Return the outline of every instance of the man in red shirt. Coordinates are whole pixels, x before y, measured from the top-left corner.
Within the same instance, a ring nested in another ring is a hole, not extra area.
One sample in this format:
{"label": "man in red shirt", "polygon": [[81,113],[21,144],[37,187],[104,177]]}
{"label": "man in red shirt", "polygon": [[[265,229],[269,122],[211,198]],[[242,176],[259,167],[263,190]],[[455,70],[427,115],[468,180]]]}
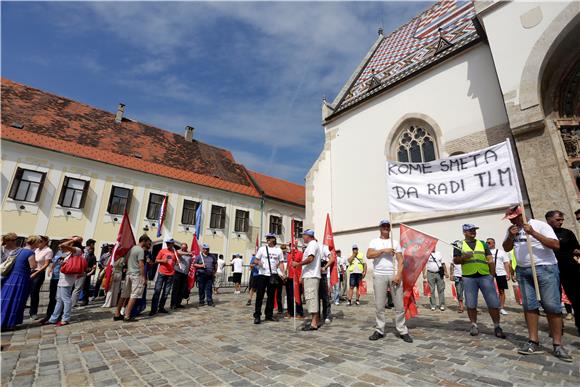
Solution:
{"label": "man in red shirt", "polygon": [[[296,277],[299,282],[300,280],[300,272],[296,276],[296,271],[301,269],[292,267],[292,261],[302,262],[303,253],[297,249],[297,243],[295,242],[293,247],[290,243],[290,251],[287,255],[286,276],[286,280],[285,287],[286,285],[287,305],[288,305],[287,314],[288,317],[294,317],[294,310],[293,303],[295,302],[294,297],[294,282]],[[303,320],[304,316],[303,307],[301,303],[296,303],[296,317]],[[300,285],[298,287],[300,290],[300,294],[302,294],[302,289]]]}
{"label": "man in red shirt", "polygon": [[155,288],[151,306],[150,316],[154,316],[157,312],[162,313],[169,313],[164,307],[167,298],[171,292],[173,281],[173,277],[175,272],[174,267],[178,258],[174,245],[174,239],[165,240],[166,248],[159,251],[155,262],[159,264],[157,279],[155,284]]}

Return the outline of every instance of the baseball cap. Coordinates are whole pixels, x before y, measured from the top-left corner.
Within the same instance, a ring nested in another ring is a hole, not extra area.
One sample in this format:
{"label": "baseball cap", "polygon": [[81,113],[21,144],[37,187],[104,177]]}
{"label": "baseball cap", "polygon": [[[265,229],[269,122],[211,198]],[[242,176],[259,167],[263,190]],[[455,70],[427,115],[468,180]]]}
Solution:
{"label": "baseball cap", "polygon": [[175,243],[175,240],[172,238],[168,238],[170,239],[167,239],[163,242],[168,243],[173,243],[171,244]]}
{"label": "baseball cap", "polygon": [[352,249],[358,249],[358,245],[357,244],[353,244],[352,247]]}
{"label": "baseball cap", "polygon": [[275,239],[276,238],[276,234],[272,233],[267,233],[265,236],[266,239],[273,238]]}
{"label": "baseball cap", "polygon": [[315,234],[313,230],[309,229],[308,229],[304,231],[303,230],[303,235],[307,235],[313,237],[315,236]]}
{"label": "baseball cap", "polygon": [[478,229],[480,228],[473,224],[463,224],[462,226],[462,230],[464,231],[468,231],[474,229]]}
{"label": "baseball cap", "polygon": [[391,224],[389,220],[384,219],[379,222],[379,226],[388,225],[390,225]]}
{"label": "baseball cap", "polygon": [[515,218],[523,213],[523,209],[521,206],[517,205],[516,205],[509,208],[505,211],[505,215],[503,219],[511,219]]}
{"label": "baseball cap", "polygon": [[207,243],[203,243],[201,247],[203,248],[201,249],[209,249],[209,245]]}

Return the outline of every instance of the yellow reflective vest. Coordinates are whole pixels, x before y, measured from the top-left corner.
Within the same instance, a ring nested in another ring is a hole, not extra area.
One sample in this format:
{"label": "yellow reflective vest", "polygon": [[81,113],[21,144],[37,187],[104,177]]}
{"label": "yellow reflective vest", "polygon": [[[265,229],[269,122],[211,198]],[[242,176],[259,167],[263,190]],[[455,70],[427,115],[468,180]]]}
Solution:
{"label": "yellow reflective vest", "polygon": [[462,273],[464,276],[468,275],[472,275],[478,273],[482,275],[490,275],[490,270],[485,252],[485,247],[483,242],[479,240],[476,240],[475,250],[472,250],[464,239],[462,247],[462,253],[470,252],[474,253],[471,259],[465,261],[462,264]]}
{"label": "yellow reflective vest", "polygon": [[354,271],[355,265],[358,265],[359,272],[362,273],[364,270],[363,262],[364,262],[363,254],[359,252],[357,256],[352,260],[352,263],[350,263],[347,269],[348,271],[352,273]]}

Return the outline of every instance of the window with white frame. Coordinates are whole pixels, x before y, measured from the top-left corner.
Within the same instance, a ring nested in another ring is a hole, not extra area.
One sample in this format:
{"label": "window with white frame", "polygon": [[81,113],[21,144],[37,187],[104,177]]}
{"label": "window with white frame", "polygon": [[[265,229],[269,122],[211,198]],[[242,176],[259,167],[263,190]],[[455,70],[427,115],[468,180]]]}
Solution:
{"label": "window with white frame", "polygon": [[43,185],[46,177],[46,173],[26,169],[22,168],[18,168],[9,194],[9,198],[19,201],[31,202],[34,203],[39,201]]}
{"label": "window with white frame", "polygon": [[160,194],[150,193],[146,216],[147,219],[152,220],[158,219],[160,215],[161,209],[165,196]]}
{"label": "window with white frame", "polygon": [[116,186],[112,186],[108,205],[107,210],[108,213],[114,215],[123,215],[125,211],[129,212],[131,202],[132,194],[132,190],[130,189]]}
{"label": "window with white frame", "polygon": [[58,204],[62,207],[69,208],[73,208],[80,209],[84,207],[89,187],[90,181],[74,178],[69,177],[65,177],[59,199]]}
{"label": "window with white frame", "polygon": [[211,209],[210,220],[210,228],[215,229],[224,229],[225,227],[226,207],[216,205],[212,205]]}
{"label": "window with white frame", "polygon": [[435,160],[437,158],[435,137],[432,130],[427,124],[421,123],[413,123],[411,124],[407,124],[399,133],[394,143],[397,160],[401,162],[426,162]]}
{"label": "window with white frame", "polygon": [[196,212],[199,205],[199,202],[197,202],[189,200],[184,200],[183,208],[182,213],[181,223],[185,225],[195,225],[196,219]]}

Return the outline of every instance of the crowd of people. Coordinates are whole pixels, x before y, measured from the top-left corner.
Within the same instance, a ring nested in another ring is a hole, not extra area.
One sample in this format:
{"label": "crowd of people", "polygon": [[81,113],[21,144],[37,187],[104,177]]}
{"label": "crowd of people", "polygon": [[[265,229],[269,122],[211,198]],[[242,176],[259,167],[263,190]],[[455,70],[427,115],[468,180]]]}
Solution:
{"label": "crowd of people", "polygon": [[[168,297],[170,309],[183,308],[182,302],[190,297],[192,283],[190,273],[194,268],[200,306],[216,306],[213,297],[225,281],[226,267],[231,266],[232,277],[226,279],[234,284],[234,295],[240,294],[244,269],[242,254],[234,254],[229,266],[222,255],[211,254],[208,244],[202,244],[200,254],[193,256],[186,243],[176,248],[174,239],[167,239],[155,258],[151,256],[151,240],[146,234],[123,256],[111,263],[113,245],[104,246],[100,259],[95,258],[95,241],[89,238],[83,246],[83,239],[77,236],[61,241],[55,254],[51,249],[48,236],[27,237],[24,247],[18,247],[16,234],[10,233],[2,236],[2,329],[11,329],[23,322],[26,303],[30,299],[29,315],[43,324],[69,325],[73,307],[97,300],[105,281],[107,290],[103,307],[115,307],[113,320],[131,322],[146,308],[146,292],[148,280],[155,282],[149,314],[169,313],[166,307]],[[478,336],[478,296],[481,291],[494,327],[494,336],[503,339],[507,338],[501,326],[501,316],[509,314],[505,309],[506,292],[510,282],[518,289],[528,331],[528,341],[519,349],[519,353],[529,355],[541,352],[538,333],[540,311],[547,316],[555,356],[564,361],[573,361],[562,345],[563,309],[570,319],[580,306],[580,246],[574,233],[562,227],[565,215],[558,210],[546,213],[546,222],[532,219],[526,222],[522,207],[514,206],[506,210],[505,218],[512,222],[499,249],[494,238],[477,239],[477,225],[465,223],[462,227],[464,239],[453,243],[451,263],[448,268],[442,251],[431,252],[423,271],[424,288],[428,289],[430,310],[446,311],[445,296],[446,279],[450,279],[460,314],[467,310],[471,336]],[[343,301],[350,307],[360,305],[360,296],[365,294],[368,265],[372,268],[376,325],[368,340],[376,341],[385,336],[385,309],[394,309],[393,322],[400,338],[406,342],[414,342],[406,325],[402,286],[404,256],[400,243],[391,236],[391,223],[386,219],[379,222],[378,237],[370,241],[365,255],[353,243],[351,255],[343,256],[338,248],[334,254],[316,239],[314,230],[305,230],[302,235],[304,246],[300,250],[295,242],[279,245],[274,234],[265,235],[266,244],[260,247],[249,261],[248,297],[246,305],[251,306],[255,294],[254,324],[291,317],[305,321],[302,331],[315,331],[332,321],[331,307]],[[49,301],[45,316],[38,317],[39,295],[43,282],[50,276]],[[92,275],[96,276],[94,289],[90,287]],[[576,317],[575,323],[580,335],[580,323]],[[334,273],[339,281],[330,284]],[[575,215],[580,223],[580,209]],[[111,274],[105,276],[109,265]]]}

